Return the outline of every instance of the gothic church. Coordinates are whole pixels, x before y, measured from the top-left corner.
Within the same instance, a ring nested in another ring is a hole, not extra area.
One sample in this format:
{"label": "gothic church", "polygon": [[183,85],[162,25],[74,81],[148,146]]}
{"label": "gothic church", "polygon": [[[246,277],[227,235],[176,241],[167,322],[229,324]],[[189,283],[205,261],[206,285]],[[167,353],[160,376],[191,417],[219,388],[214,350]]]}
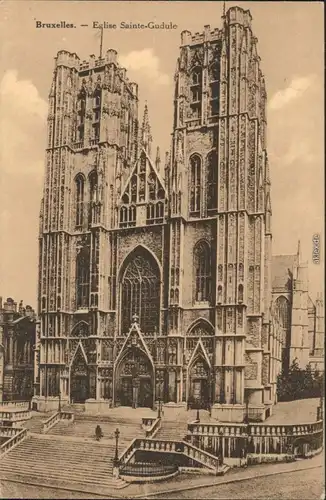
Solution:
{"label": "gothic church", "polygon": [[57,54],[49,99],[48,132],[44,188],[40,219],[39,256],[39,310],[40,320],[34,402],[39,409],[56,409],[59,395],[63,402],[81,402],[97,411],[109,406],[153,407],[158,400],[177,406],[210,408],[214,418],[226,421],[241,422],[246,405],[263,419],[270,414],[276,399],[276,378],[282,364],[282,329],[272,307],[272,253],[270,180],[266,141],[266,89],[249,11],[233,6],[223,15],[221,28],[215,30],[206,25],[202,33],[183,32],[175,77],[174,116],[171,150],[161,163],[159,149],[154,154],[147,106],[142,121],[138,122],[138,85],[128,80],[125,69],[118,65],[116,51],[108,50],[104,57],[82,62],[75,53],[61,51]]}

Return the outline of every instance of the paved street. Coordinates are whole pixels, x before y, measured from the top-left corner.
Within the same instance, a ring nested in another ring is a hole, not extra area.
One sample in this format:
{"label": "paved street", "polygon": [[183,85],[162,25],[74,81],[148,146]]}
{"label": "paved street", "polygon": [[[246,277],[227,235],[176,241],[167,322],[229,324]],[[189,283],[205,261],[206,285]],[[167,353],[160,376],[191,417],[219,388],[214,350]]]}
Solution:
{"label": "paved street", "polygon": [[167,494],[154,498],[175,499],[240,499],[245,500],[249,499],[261,500],[265,499],[274,500],[319,500],[323,491],[323,472],[321,468],[315,468],[303,472],[299,471],[271,476],[264,478],[253,478],[246,481],[204,488],[188,491]]}

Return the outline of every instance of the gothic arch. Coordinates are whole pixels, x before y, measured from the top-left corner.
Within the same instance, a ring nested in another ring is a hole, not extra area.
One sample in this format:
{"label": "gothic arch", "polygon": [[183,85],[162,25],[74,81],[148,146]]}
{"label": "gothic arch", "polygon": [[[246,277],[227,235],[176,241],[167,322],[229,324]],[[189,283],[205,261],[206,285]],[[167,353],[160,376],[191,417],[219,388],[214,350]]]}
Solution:
{"label": "gothic arch", "polygon": [[81,320],[72,328],[70,336],[85,337],[89,334],[89,325],[86,321],[82,320]]}
{"label": "gothic arch", "polygon": [[195,65],[191,68],[190,72],[191,78],[191,84],[194,85],[201,85],[202,83],[202,67],[195,63]]}
{"label": "gothic arch", "polygon": [[189,407],[201,408],[205,408],[209,407],[212,397],[211,364],[200,340],[191,358],[187,370],[187,398]]}
{"label": "gothic arch", "polygon": [[289,301],[284,295],[280,295],[275,301],[276,311],[280,321],[281,327],[287,330],[290,328],[291,322],[291,306]]}
{"label": "gothic arch", "polygon": [[160,279],[162,275],[162,268],[161,264],[159,260],[153,251],[146,246],[148,245],[140,244],[139,244],[126,255],[123,260],[119,267],[118,272],[119,280],[121,279],[122,275],[125,271],[126,267],[131,259],[132,259],[135,254],[142,252],[148,252],[150,255],[155,261],[160,271]]}
{"label": "gothic arch", "polygon": [[125,350],[121,353],[121,357],[116,361],[114,372],[114,401],[124,406],[134,406],[153,407],[154,402],[155,372],[153,361],[146,351],[138,345],[136,346],[127,346]]}
{"label": "gothic arch", "polygon": [[85,184],[86,180],[84,175],[82,173],[78,173],[75,177],[74,181],[75,185],[75,204],[76,212],[75,225],[80,227],[83,223],[85,194]]}
{"label": "gothic arch", "polygon": [[141,330],[147,333],[152,333],[160,330],[160,319],[161,299],[162,293],[161,289],[162,279],[161,280],[162,272],[161,267],[155,255],[148,249],[142,245],[138,245],[134,250],[130,252],[124,260],[119,270],[120,318],[120,328],[123,334],[129,331],[132,322],[132,318],[135,313],[139,316],[139,322]]}
{"label": "gothic arch", "polygon": [[208,320],[205,318],[200,317],[194,321],[193,322],[189,327],[187,331],[187,336],[189,336],[193,335],[196,329],[202,327],[203,327],[203,329],[207,331],[207,335],[214,335],[215,331],[213,324]]}
{"label": "gothic arch", "polygon": [[194,277],[193,281],[194,285],[194,302],[209,302],[211,299],[211,277],[212,273],[211,256],[211,247],[206,239],[202,239],[197,241],[194,247],[193,252],[193,271]]}
{"label": "gothic arch", "polygon": [[189,168],[190,172],[189,179],[189,189],[190,193],[189,204],[189,209],[190,213],[199,214],[202,201],[203,164],[202,157],[198,153],[193,153],[189,158]]}
{"label": "gothic arch", "polygon": [[83,247],[77,256],[76,261],[76,302],[77,308],[89,308],[89,300],[90,278],[90,262],[89,247]]}

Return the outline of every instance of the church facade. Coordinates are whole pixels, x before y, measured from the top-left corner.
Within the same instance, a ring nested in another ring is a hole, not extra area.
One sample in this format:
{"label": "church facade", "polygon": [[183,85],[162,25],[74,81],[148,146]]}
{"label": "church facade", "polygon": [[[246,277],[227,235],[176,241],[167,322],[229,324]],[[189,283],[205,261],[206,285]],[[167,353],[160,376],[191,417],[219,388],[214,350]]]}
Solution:
{"label": "church facade", "polygon": [[109,49],[103,58],[81,62],[77,55],[62,51],[58,53],[49,97],[48,138],[45,179],[40,221],[39,256],[39,304],[40,330],[37,347],[34,403],[41,409],[55,409],[59,396],[63,402],[82,402],[99,410],[101,406],[116,405],[153,407],[158,400],[180,406],[210,408],[213,416],[224,421],[242,421],[246,409],[266,418],[276,400],[276,379],[282,364],[282,328],[272,306],[272,252],[270,180],[266,140],[266,89],[249,11],[235,7],[227,10],[220,29],[205,28],[201,34],[183,31],[175,78],[174,115],[171,151],[161,163],[159,149],[153,154],[148,110],[146,106],[142,122],[138,122],[138,86],[127,79],[126,71],[117,64],[117,52]]}

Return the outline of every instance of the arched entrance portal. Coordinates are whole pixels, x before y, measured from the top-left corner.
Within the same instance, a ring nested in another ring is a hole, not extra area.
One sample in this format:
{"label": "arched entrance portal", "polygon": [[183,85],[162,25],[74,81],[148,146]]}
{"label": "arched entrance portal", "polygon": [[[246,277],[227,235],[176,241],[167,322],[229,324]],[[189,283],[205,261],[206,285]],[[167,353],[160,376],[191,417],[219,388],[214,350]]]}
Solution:
{"label": "arched entrance portal", "polygon": [[208,408],[211,402],[211,393],[210,370],[208,365],[206,361],[202,357],[198,357],[191,365],[189,369],[189,389],[188,406],[195,408]]}
{"label": "arched entrance portal", "polygon": [[71,366],[70,375],[70,398],[71,402],[80,403],[84,403],[89,397],[89,376],[87,363],[84,355],[82,351],[80,346],[79,346]]}
{"label": "arched entrance portal", "polygon": [[116,369],[115,378],[115,403],[123,406],[140,407],[153,407],[154,399],[154,375],[152,366],[145,352],[138,348],[130,348],[122,358]]}

